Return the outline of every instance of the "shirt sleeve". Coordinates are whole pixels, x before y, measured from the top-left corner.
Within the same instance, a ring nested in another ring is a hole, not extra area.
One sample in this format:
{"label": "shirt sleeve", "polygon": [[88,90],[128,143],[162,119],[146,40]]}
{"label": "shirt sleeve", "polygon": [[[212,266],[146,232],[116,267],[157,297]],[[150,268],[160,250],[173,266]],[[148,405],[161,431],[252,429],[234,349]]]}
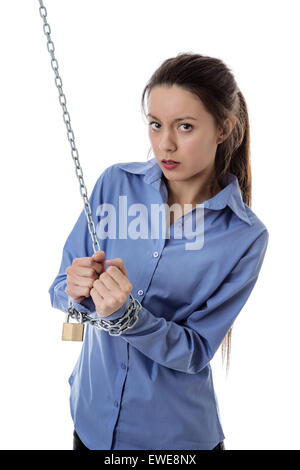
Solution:
{"label": "shirt sleeve", "polygon": [[239,313],[245,304],[258,278],[268,244],[269,235],[266,228],[254,241],[232,271],[206,302],[179,324],[172,321],[168,321],[157,312],[153,313],[142,306],[139,312],[139,319],[133,328],[122,333],[121,337],[145,355],[160,364],[171,369],[191,374],[197,374],[206,366],[213,357]]}
{"label": "shirt sleeve", "polygon": [[[94,252],[92,240],[88,227],[88,223],[83,209],[65,243],[63,249],[61,263],[58,273],[48,290],[52,307],[67,312],[69,297],[65,290],[67,277],[66,270],[68,266],[72,265],[73,260],[76,258],[92,256]],[[97,181],[90,196],[89,201],[91,208],[93,222],[95,219],[95,215],[99,198],[103,200],[103,181],[109,169],[108,167],[100,176]],[[78,311],[90,314],[95,313],[95,304],[90,296],[79,303],[75,302],[71,299],[74,306]]]}

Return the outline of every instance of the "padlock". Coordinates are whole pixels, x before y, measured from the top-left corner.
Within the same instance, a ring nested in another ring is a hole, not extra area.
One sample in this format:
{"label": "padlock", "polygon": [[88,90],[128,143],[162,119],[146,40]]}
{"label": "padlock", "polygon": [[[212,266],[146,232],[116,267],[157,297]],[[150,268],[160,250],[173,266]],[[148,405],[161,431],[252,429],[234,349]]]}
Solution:
{"label": "padlock", "polygon": [[70,314],[68,314],[67,317],[67,321],[63,324],[62,339],[64,341],[83,341],[84,331],[84,323],[71,323],[69,322],[69,318]]}

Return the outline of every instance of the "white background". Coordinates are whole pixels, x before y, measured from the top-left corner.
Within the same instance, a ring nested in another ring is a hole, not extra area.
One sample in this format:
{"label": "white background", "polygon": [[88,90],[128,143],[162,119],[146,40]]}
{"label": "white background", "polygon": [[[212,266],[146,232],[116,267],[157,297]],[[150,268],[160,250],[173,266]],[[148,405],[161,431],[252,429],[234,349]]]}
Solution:
{"label": "white background", "polygon": [[[268,249],[257,284],[233,327],[231,368],[227,379],[219,348],[212,362],[226,449],[300,449],[299,420],[299,312],[299,100],[299,26],[296,1],[199,1],[159,0],[145,1],[47,0],[45,4],[79,156],[89,195],[101,172],[109,165],[123,161],[146,161],[150,143],[140,105],[142,91],[151,75],[162,61],[181,52],[190,52],[219,57],[230,67],[247,101],[250,120],[253,185],[252,209],[268,228],[270,236]],[[65,314],[51,307],[48,289],[58,272],[64,243],[82,209],[82,202],[51,65],[37,0],[1,1],[0,11],[1,79],[0,96],[1,144],[1,334],[0,449],[71,449],[73,425],[69,410],[69,385],[67,381],[81,349],[81,343],[61,342],[61,330]]]}

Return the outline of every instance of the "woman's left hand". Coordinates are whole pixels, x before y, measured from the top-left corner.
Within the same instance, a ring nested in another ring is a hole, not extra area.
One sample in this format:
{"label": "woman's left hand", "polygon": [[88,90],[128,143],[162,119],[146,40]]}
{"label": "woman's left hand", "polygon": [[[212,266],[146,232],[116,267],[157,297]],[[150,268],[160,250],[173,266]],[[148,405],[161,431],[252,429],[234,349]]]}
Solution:
{"label": "woman's left hand", "polygon": [[107,317],[115,312],[127,302],[128,296],[132,290],[133,287],[128,278],[128,274],[123,261],[121,258],[111,259],[104,262],[109,265],[106,271],[101,274],[94,282],[90,294],[94,302],[98,315],[102,317]]}

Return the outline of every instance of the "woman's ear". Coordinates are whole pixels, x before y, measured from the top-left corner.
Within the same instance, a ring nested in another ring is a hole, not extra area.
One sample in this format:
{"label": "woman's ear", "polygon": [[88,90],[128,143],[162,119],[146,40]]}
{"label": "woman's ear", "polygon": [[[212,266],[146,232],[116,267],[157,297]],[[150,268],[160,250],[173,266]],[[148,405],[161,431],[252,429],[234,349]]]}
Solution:
{"label": "woman's ear", "polygon": [[219,133],[220,132],[217,143],[221,143],[227,139],[231,133],[234,128],[236,124],[237,120],[235,117],[230,117],[232,118],[226,118],[226,120],[224,122],[223,129],[220,129]]}

